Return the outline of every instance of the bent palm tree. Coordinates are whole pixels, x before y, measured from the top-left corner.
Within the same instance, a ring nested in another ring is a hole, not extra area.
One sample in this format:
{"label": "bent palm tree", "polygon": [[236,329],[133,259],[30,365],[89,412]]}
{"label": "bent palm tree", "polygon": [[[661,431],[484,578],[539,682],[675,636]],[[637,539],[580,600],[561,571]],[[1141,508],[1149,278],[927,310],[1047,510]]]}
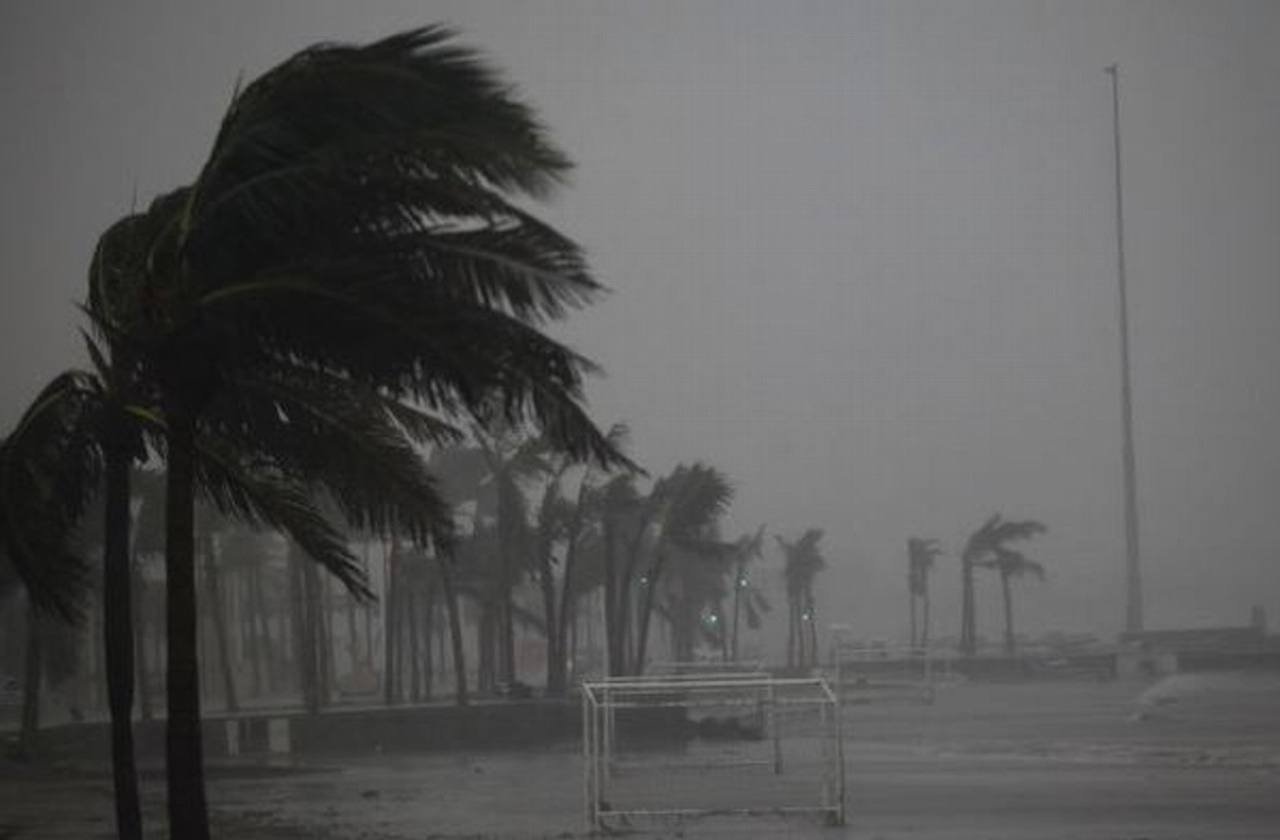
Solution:
{"label": "bent palm tree", "polygon": [[1047,527],[1035,520],[1006,521],[997,513],[988,518],[968,539],[961,555],[962,571],[962,621],[960,643],[961,652],[969,656],[975,655],[977,650],[976,619],[976,608],[974,594],[974,569],[991,565],[992,558],[1007,549],[1007,543],[1027,540],[1044,532]]}
{"label": "bent palm tree", "polygon": [[807,668],[817,663],[817,649],[815,599],[813,593],[813,582],[818,572],[825,568],[826,562],[818,546],[824,533],[821,529],[811,528],[792,544],[779,535],[775,537],[785,554],[784,576],[789,608],[788,651],[787,667]]}
{"label": "bent palm tree", "polygon": [[1045,579],[1045,571],[1042,565],[1029,559],[1019,551],[1000,546],[995,549],[991,565],[1000,573],[1003,600],[1005,629],[1004,634],[1004,651],[1006,656],[1012,658],[1016,652],[1011,586],[1011,580],[1029,575],[1040,580]]}
{"label": "bent palm tree", "polygon": [[[930,608],[928,578],[941,551],[936,540],[912,537],[908,539],[908,587],[910,610],[910,643],[913,648],[918,646],[927,648],[929,642]],[[920,601],[922,608],[921,623],[917,624],[916,604]]]}
{"label": "bent palm tree", "polygon": [[[193,185],[159,199],[151,211],[165,222],[127,299],[135,305],[127,322],[90,307],[114,354],[136,359],[158,407],[148,428],[160,435],[168,464],[166,567],[169,637],[169,816],[174,838],[207,838],[195,663],[193,502],[197,484],[240,514],[262,516],[269,491],[282,491],[280,509],[318,529],[295,485],[333,472],[327,452],[299,452],[304,467],[259,445],[236,456],[199,440],[229,435],[240,445],[263,439],[249,417],[278,430],[270,445],[288,447],[290,421],[232,408],[246,384],[280,391],[311,378],[392,401],[416,400],[435,416],[537,423],[566,453],[606,464],[623,462],[582,408],[582,377],[590,363],[540,332],[540,324],[588,301],[597,290],[575,245],[509,200],[546,195],[569,167],[532,114],[472,52],[452,45],[447,30],[426,27],[363,46],[320,46],[302,51],[238,93],[220,127],[210,156]],[[438,538],[444,505],[378,504],[376,517],[351,501],[369,502],[350,481],[337,495],[345,512],[381,525],[398,524],[420,539]],[[239,468],[263,462],[280,477],[253,482],[254,494],[230,491],[230,479],[249,477]],[[355,572],[330,553],[336,571]],[[313,534],[322,553],[336,548]],[[94,289],[102,300],[122,291]],[[393,425],[403,419],[386,403]]]}
{"label": "bent palm tree", "polygon": [[651,492],[651,501],[660,512],[655,521],[654,539],[648,555],[648,564],[642,575],[641,602],[633,667],[636,674],[642,673],[645,666],[650,622],[663,572],[671,557],[678,552],[686,562],[701,562],[726,556],[733,547],[716,539],[715,530],[718,520],[727,510],[734,496],[734,489],[726,476],[714,467],[699,463],[678,465],[671,474],[658,481]]}
{"label": "bent palm tree", "polygon": [[738,661],[740,653],[740,618],[745,611],[747,626],[754,631],[761,626],[761,614],[770,611],[771,606],[759,587],[751,582],[748,572],[750,564],[762,556],[765,530],[762,524],[754,535],[742,535],[735,548],[735,560],[733,574],[733,598],[731,640],[728,653],[733,661]]}

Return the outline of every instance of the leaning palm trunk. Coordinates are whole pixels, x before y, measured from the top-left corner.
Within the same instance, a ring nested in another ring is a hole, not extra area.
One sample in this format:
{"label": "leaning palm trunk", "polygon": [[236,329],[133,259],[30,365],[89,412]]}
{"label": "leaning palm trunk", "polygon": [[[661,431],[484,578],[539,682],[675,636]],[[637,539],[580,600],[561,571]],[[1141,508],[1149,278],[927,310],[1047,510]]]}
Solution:
{"label": "leaning palm trunk", "polygon": [[555,687],[558,681],[557,673],[563,675],[564,671],[560,642],[558,635],[559,622],[557,618],[555,589],[548,556],[539,557],[541,567],[538,577],[543,604],[546,648],[546,688],[548,694],[559,693],[564,689]]}
{"label": "leaning palm trunk", "polygon": [[917,645],[919,640],[919,636],[917,624],[917,595],[913,586],[910,583],[908,587],[909,607],[909,630],[910,646],[914,649]]}
{"label": "leaning palm trunk", "polygon": [[131,564],[132,584],[132,610],[136,616],[134,623],[134,654],[136,662],[136,691],[138,695],[141,718],[146,722],[153,718],[152,700],[149,688],[151,684],[151,668],[148,657],[147,646],[148,609],[145,594],[145,580],[142,572],[141,557],[135,553]]}
{"label": "leaning palm trunk", "polygon": [[182,405],[171,405],[166,413],[169,420],[169,438],[166,507],[166,553],[167,697],[168,713],[166,747],[169,821],[171,840],[208,840],[209,834],[204,784],[198,661],[197,597],[194,558],[194,418]]}
{"label": "leaning palm trunk", "polygon": [[930,598],[928,588],[926,583],[921,596],[922,601],[921,632],[919,646],[927,650],[930,643]]}
{"label": "leaning palm trunk", "polygon": [[[140,840],[142,833],[132,722],[133,693],[135,676],[133,619],[130,592],[135,579],[130,558],[130,476],[131,458],[123,447],[107,446],[105,453],[105,490],[103,612],[103,630],[111,727],[112,759],[117,832],[121,840]],[[147,676],[145,666],[141,674],[145,696]],[[149,717],[150,701],[143,703]]]}
{"label": "leaning palm trunk", "polygon": [[732,640],[730,650],[731,661],[737,662],[739,658],[739,646],[738,642],[739,634],[740,602],[740,591],[741,587],[738,582],[741,578],[741,571],[739,571],[738,576],[735,577],[734,586],[732,631]]}
{"label": "leaning palm trunk", "polygon": [[406,588],[404,622],[407,628],[408,642],[409,676],[409,685],[408,698],[411,703],[417,703],[420,699],[420,666],[419,633],[417,603],[417,594],[413,585]]}
{"label": "leaning palm trunk", "polygon": [[441,585],[448,616],[454,671],[456,702],[458,706],[466,706],[468,702],[466,673],[460,612],[453,577],[453,569],[450,560],[436,554],[441,573]]}
{"label": "leaning palm trunk", "polygon": [[36,605],[28,603],[27,612],[27,633],[25,658],[20,740],[19,751],[25,757],[31,757],[35,751],[35,740],[39,727],[40,687],[43,670],[42,663],[39,614]]}
{"label": "leaning palm trunk", "polygon": [[1015,654],[1016,645],[1014,631],[1010,574],[1002,570],[1001,575],[1005,630],[1004,637],[1004,650],[1006,657],[1012,658]]}
{"label": "leaning palm trunk", "polygon": [[960,650],[962,654],[973,657],[976,653],[976,625],[973,568],[973,563],[966,559],[962,561],[962,623],[960,641]]}
{"label": "leaning palm trunk", "polygon": [[660,552],[657,556],[653,567],[649,575],[648,585],[644,587],[644,596],[640,613],[640,623],[637,635],[636,654],[634,662],[634,673],[638,675],[642,674],[646,666],[648,636],[655,599],[655,594],[665,555]]}
{"label": "leaning palm trunk", "polygon": [[386,555],[385,564],[386,585],[383,608],[384,618],[384,646],[383,679],[384,701],[387,706],[393,705],[397,698],[397,682],[399,638],[399,584],[398,559],[393,545]]}
{"label": "leaning palm trunk", "polygon": [[205,565],[205,581],[209,603],[223,684],[225,709],[229,712],[238,712],[237,695],[232,667],[232,653],[230,646],[219,575],[216,564],[214,538],[211,530],[204,533]]}

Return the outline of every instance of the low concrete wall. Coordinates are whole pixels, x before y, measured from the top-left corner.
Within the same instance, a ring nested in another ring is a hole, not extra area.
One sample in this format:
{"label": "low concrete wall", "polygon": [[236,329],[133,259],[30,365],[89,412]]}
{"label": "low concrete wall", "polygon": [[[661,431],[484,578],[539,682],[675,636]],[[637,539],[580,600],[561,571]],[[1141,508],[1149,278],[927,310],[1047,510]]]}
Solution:
{"label": "low concrete wall", "polygon": [[[577,700],[538,700],[518,701],[480,701],[467,707],[440,705],[350,709],[328,709],[316,716],[293,710],[285,712],[245,712],[231,718],[211,716],[203,720],[204,752],[207,758],[247,755],[293,754],[307,755],[502,749],[577,742],[582,734],[581,708]],[[38,749],[51,755],[107,760],[110,753],[110,729],[108,723],[96,722],[51,727],[39,733]],[[629,710],[618,719],[621,731],[655,739],[685,737],[683,710],[661,708],[650,710]],[[135,721],[135,751],[140,759],[159,759],[164,755],[164,721]]]}

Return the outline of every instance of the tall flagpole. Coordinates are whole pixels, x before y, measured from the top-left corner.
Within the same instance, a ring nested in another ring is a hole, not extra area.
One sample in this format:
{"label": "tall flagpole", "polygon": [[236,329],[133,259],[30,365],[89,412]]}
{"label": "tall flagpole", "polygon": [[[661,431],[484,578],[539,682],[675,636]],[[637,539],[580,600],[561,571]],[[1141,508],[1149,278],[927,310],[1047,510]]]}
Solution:
{"label": "tall flagpole", "polygon": [[1118,64],[1113,64],[1105,69],[1112,79],[1117,255],[1117,271],[1119,295],[1119,316],[1122,372],[1123,450],[1126,549],[1126,595],[1125,628],[1126,632],[1137,632],[1143,629],[1143,611],[1133,427],[1126,272],[1124,242],[1124,224],[1121,161],[1119,88]]}

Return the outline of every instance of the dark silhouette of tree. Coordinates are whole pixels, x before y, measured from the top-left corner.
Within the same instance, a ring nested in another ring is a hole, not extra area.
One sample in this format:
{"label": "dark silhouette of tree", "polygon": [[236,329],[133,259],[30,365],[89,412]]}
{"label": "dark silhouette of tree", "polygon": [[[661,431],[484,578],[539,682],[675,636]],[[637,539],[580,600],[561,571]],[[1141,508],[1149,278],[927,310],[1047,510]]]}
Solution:
{"label": "dark silhouette of tree", "polygon": [[812,668],[817,662],[816,607],[812,584],[818,573],[826,567],[826,561],[818,547],[824,533],[821,529],[811,528],[792,544],[780,536],[774,537],[784,552],[784,577],[789,609],[787,664],[789,668]]}
{"label": "dark silhouette of tree", "polygon": [[[647,563],[640,574],[638,626],[636,634],[635,654],[631,661],[634,673],[642,673],[645,667],[651,618],[664,572],[675,556],[687,564],[714,563],[727,556],[731,548],[720,541],[716,532],[718,521],[730,505],[735,491],[726,476],[714,467],[699,463],[678,465],[671,474],[658,480],[651,491],[648,508],[658,512],[652,519],[653,535],[645,556]],[[646,546],[643,532],[635,543],[637,559]]]}
{"label": "dark silhouette of tree", "polygon": [[729,647],[729,656],[734,662],[738,661],[741,653],[740,636],[740,620],[745,612],[747,628],[755,630],[760,628],[762,621],[762,614],[771,611],[771,605],[759,587],[752,582],[749,572],[751,563],[761,558],[764,544],[765,526],[761,525],[754,535],[744,534],[735,547],[735,554],[732,585],[733,593],[731,640]]}
{"label": "dark silhouette of tree", "polygon": [[1028,576],[1043,580],[1046,574],[1042,565],[1029,559],[1019,551],[1000,546],[995,549],[990,564],[999,573],[1001,582],[1004,613],[1004,654],[1012,659],[1016,654],[1016,639],[1015,635],[1011,586],[1011,580]]}
{"label": "dark silhouette of tree", "polygon": [[997,513],[988,518],[967,540],[961,555],[962,583],[962,618],[959,649],[964,655],[973,656],[977,653],[976,610],[974,591],[974,579],[975,569],[990,565],[994,557],[1002,551],[1008,550],[1007,544],[1032,538],[1046,530],[1043,524],[1035,520],[1015,521],[1006,521]]}
{"label": "dark silhouette of tree", "polygon": [[[930,605],[928,579],[941,552],[936,540],[912,537],[908,539],[908,586],[910,617],[910,643],[913,648],[918,646],[928,648],[930,632]],[[917,603],[921,604],[921,621],[917,623]]]}

